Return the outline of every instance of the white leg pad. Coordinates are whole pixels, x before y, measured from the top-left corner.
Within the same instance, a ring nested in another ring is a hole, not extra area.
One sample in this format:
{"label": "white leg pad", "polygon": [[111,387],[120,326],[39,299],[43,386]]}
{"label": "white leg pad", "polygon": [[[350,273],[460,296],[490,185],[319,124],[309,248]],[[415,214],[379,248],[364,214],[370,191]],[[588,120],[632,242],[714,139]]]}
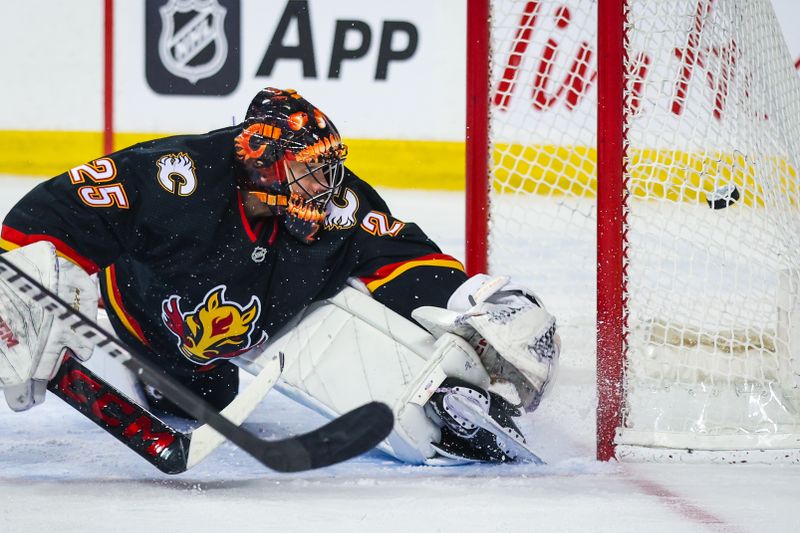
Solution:
{"label": "white leg pad", "polygon": [[285,354],[285,368],[277,389],[328,417],[336,416],[371,401],[381,401],[390,406],[395,414],[395,429],[378,448],[408,463],[424,463],[436,454],[430,443],[440,438],[439,428],[426,416],[422,407],[447,376],[459,377],[482,387],[489,387],[489,377],[471,346],[457,335],[447,334],[436,340],[428,332],[397,314],[365,294],[348,287],[332,298],[311,306],[273,338],[264,353],[240,356],[240,366],[251,373],[259,371],[262,361],[269,361],[278,351]]}

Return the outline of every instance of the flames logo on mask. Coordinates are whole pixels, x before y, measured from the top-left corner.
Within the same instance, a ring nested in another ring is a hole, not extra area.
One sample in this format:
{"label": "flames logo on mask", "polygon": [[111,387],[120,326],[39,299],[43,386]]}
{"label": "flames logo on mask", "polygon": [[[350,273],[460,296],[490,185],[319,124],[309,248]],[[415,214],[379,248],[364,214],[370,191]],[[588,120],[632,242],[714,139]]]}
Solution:
{"label": "flames logo on mask", "polygon": [[226,285],[220,285],[208,292],[201,303],[191,312],[183,313],[180,307],[181,296],[173,295],[162,302],[162,320],[167,327],[177,338],[177,344],[181,353],[191,361],[197,364],[204,365],[219,359],[229,359],[237,356],[266,341],[269,335],[263,331],[258,342],[252,342],[251,336],[260,313],[260,301],[254,295],[247,306],[242,306],[235,302],[226,300],[225,295]]}

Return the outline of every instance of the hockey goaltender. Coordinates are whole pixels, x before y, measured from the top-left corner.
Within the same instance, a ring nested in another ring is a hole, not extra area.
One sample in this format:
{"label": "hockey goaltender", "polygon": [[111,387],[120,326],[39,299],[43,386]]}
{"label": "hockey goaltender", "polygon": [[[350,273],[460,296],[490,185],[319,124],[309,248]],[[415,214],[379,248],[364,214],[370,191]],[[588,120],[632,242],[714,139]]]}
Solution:
{"label": "hockey goaltender", "polygon": [[[348,151],[331,119],[293,90],[265,88],[251,101],[242,124],[199,135],[174,136],[138,144],[74,168],[37,186],[10,211],[2,226],[3,257],[91,318],[97,316],[96,276],[111,325],[119,338],[220,411],[237,398],[240,367],[255,374],[280,350],[286,363],[277,386],[288,395],[332,418],[375,399],[390,406],[395,418],[394,430],[378,448],[404,462],[434,464],[477,461],[500,462],[534,457],[513,419],[536,409],[554,374],[560,347],[554,319],[534,292],[504,277],[467,276],[460,262],[442,252],[417,225],[396,219],[377,192],[343,165]],[[13,284],[0,281],[0,384],[11,409],[22,412],[44,401],[46,388],[68,353],[82,362],[99,350]],[[149,382],[137,382],[138,402],[154,413],[189,416]]]}

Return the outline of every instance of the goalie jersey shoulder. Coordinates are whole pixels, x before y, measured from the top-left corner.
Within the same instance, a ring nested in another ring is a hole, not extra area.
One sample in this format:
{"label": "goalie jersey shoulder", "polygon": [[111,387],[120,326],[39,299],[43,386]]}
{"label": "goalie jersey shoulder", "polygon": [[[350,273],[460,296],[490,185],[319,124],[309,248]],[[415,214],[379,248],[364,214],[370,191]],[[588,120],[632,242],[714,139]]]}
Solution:
{"label": "goalie jersey shoulder", "polygon": [[235,181],[232,176],[232,144],[236,129],[232,127],[202,135],[177,136],[145,142],[77,166],[41,184],[25,195],[9,213],[3,224],[3,247],[11,248],[44,238],[54,243],[60,252],[92,272],[111,262],[122,253],[143,249],[158,239],[187,229],[174,226],[193,225],[200,210],[212,217],[227,209],[235,195]]}
{"label": "goalie jersey shoulder", "polygon": [[142,202],[149,204],[154,201],[170,204],[175,199],[195,199],[207,202],[209,197],[217,196],[233,188],[233,141],[237,128],[232,127],[200,135],[182,135],[144,142],[108,156],[121,169],[120,176],[125,183],[139,192]]}
{"label": "goalie jersey shoulder", "polygon": [[377,237],[398,237],[408,223],[394,218],[385,202],[371,186],[359,178],[348,169],[342,187],[336,196],[330,202],[325,222],[325,229],[329,231],[344,230],[358,230],[362,233]]}

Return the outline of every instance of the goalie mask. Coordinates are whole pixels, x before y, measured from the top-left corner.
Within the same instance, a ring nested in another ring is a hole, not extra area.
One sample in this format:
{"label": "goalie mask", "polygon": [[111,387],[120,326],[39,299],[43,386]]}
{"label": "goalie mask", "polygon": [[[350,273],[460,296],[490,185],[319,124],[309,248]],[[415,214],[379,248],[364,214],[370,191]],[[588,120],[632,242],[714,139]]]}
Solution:
{"label": "goalie mask", "polygon": [[244,170],[238,174],[238,188],[252,193],[270,208],[275,215],[282,216],[286,229],[294,236],[306,243],[312,243],[324,220],[327,204],[340,187],[344,174],[344,162],[348,149],[342,142],[338,131],[327,116],[291,89],[283,90],[268,87],[260,91],[249,105],[242,131],[235,139],[236,155]]}

